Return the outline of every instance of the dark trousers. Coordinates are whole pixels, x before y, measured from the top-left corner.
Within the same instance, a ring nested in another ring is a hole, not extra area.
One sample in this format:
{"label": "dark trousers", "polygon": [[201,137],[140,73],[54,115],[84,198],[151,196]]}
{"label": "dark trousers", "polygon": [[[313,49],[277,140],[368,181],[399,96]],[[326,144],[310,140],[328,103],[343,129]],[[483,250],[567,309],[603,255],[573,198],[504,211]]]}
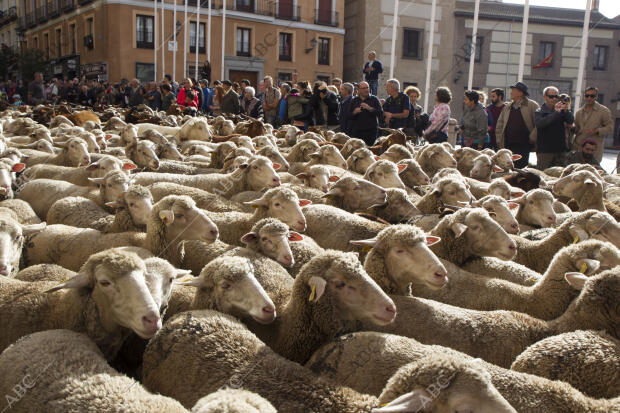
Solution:
{"label": "dark trousers", "polygon": [[367,146],[372,146],[376,140],[377,136],[377,128],[363,129],[353,129],[351,136],[364,140]]}
{"label": "dark trousers", "polygon": [[527,167],[529,162],[530,151],[531,145],[528,143],[524,144],[522,143],[506,142],[505,146],[515,154],[519,154],[523,157],[521,159],[514,161],[514,166],[519,169]]}
{"label": "dark trousers", "polygon": [[369,84],[370,93],[375,96],[377,96],[378,90],[378,80],[370,80],[366,82]]}

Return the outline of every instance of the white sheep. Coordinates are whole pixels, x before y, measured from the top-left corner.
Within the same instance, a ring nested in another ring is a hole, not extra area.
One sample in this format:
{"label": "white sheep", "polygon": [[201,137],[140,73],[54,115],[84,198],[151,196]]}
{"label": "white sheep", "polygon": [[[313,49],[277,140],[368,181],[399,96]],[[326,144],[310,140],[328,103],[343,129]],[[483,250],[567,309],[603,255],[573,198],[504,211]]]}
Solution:
{"label": "white sheep", "polygon": [[543,189],[534,189],[529,191],[524,195],[519,198],[512,200],[520,205],[517,211],[516,218],[520,225],[522,230],[533,229],[537,227],[547,227],[552,226],[556,223],[557,216],[553,208],[553,204],[555,200],[551,193]]}
{"label": "white sheep", "polygon": [[432,187],[420,200],[415,203],[416,208],[423,214],[436,214],[441,213],[446,206],[452,206],[459,207],[463,205],[468,205],[475,199],[469,190],[469,186],[462,181],[454,180],[449,177],[444,177],[435,182]]}
{"label": "white sheep", "polygon": [[76,167],[82,165],[89,165],[91,160],[86,143],[82,138],[73,137],[66,141],[63,145],[62,151],[58,154],[52,154],[43,152],[23,150],[23,152],[29,156],[25,160],[26,165],[30,167],[37,164],[44,163],[54,165],[71,166]]}
{"label": "white sheep", "polygon": [[309,167],[319,164],[326,165],[331,165],[339,167],[343,169],[347,169],[347,163],[335,146],[327,144],[320,147],[318,151],[309,155],[310,159],[308,162],[291,162],[290,165],[289,172],[294,175],[304,172],[307,172]]}
{"label": "white sheep", "polygon": [[365,148],[359,148],[352,152],[346,159],[347,164],[347,168],[349,171],[364,175],[369,166],[380,159],[380,158],[372,153],[369,149]]}
{"label": "white sheep", "polygon": [[399,173],[405,169],[406,165],[396,165],[393,161],[382,159],[370,165],[365,172],[364,179],[374,183],[384,188],[396,188],[405,189],[405,185],[399,176]]}

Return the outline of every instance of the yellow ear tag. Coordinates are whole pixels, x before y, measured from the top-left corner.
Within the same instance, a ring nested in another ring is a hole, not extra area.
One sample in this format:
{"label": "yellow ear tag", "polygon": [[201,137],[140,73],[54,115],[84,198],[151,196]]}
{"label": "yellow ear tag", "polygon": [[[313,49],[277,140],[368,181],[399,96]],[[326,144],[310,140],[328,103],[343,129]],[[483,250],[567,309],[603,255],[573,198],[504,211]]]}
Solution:
{"label": "yellow ear tag", "polygon": [[368,246],[363,246],[362,248],[362,252],[367,253],[365,252],[370,252],[372,249],[372,247]]}
{"label": "yellow ear tag", "polygon": [[159,217],[161,218],[162,223],[165,223],[166,219],[166,217],[164,216]]}
{"label": "yellow ear tag", "polygon": [[587,265],[584,261],[584,263],[582,263],[580,270],[581,273],[585,274],[585,273],[587,269]]}
{"label": "yellow ear tag", "polygon": [[489,195],[489,192],[483,191],[483,195],[485,196]]}
{"label": "yellow ear tag", "polygon": [[257,209],[261,207],[257,205],[251,205],[251,208]]}
{"label": "yellow ear tag", "polygon": [[316,285],[312,285],[312,289],[311,293],[309,297],[309,301],[313,301],[316,295]]}
{"label": "yellow ear tag", "polygon": [[575,244],[579,242],[579,236],[577,235],[576,234],[573,240],[572,244]]}
{"label": "yellow ear tag", "polygon": [[184,279],[183,278],[182,282],[186,282],[191,280],[194,278],[190,277],[189,277]]}
{"label": "yellow ear tag", "polygon": [[535,281],[537,280],[533,277],[527,280],[530,281],[533,283],[537,282]]}

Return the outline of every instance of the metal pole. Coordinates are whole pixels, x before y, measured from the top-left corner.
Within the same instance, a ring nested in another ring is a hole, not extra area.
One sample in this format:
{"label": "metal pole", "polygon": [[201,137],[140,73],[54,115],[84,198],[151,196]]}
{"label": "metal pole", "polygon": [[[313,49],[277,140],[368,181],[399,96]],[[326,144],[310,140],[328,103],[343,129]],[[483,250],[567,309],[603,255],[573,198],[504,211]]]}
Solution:
{"label": "metal pole", "polygon": [[195,40],[195,69],[194,73],[195,75],[195,79],[198,79],[198,62],[199,48],[200,16],[200,10],[201,0],[197,0],[197,9],[196,13],[197,21],[196,19]]}
{"label": "metal pole", "polygon": [[509,31],[508,53],[507,61],[506,74],[506,82],[504,90],[507,91],[510,85],[510,78],[509,80],[510,68],[511,49],[512,39],[513,21],[511,21]]}
{"label": "metal pole", "polygon": [[154,80],[156,83],[158,79],[157,72],[157,47],[156,47],[158,35],[158,29],[157,31],[158,26],[157,21],[158,21],[157,16],[158,16],[157,11],[157,1],[154,1],[154,17],[153,22],[154,28],[153,28],[154,60]]}
{"label": "metal pole", "polygon": [[518,80],[520,83],[523,79],[525,60],[525,56],[527,35],[529,16],[529,0],[525,0],[524,11],[524,16],[523,20],[521,37],[520,54],[519,63]]}
{"label": "metal pole", "polygon": [[176,51],[177,47],[176,42],[176,25],[177,17],[176,13],[177,9],[177,1],[179,0],[174,0],[173,19],[173,42],[174,46],[173,51],[173,78],[176,79]]}
{"label": "metal pole", "polygon": [[[164,14],[165,10],[164,5],[164,0],[162,0],[161,15],[161,43],[160,47],[161,47],[162,69],[162,73],[164,76],[166,71],[165,68],[165,23]],[[173,79],[174,82],[177,79]]]}
{"label": "metal pole", "polygon": [[223,4],[222,25],[222,35],[221,58],[221,79],[226,79],[225,68],[225,49],[226,27],[226,0],[223,0]]}
{"label": "metal pole", "polygon": [[583,82],[585,64],[586,60],[588,40],[588,35],[590,22],[590,18],[592,6],[592,0],[587,0],[586,10],[582,35],[579,66],[575,95],[575,101],[574,110],[576,111],[580,106],[582,96]]}
{"label": "metal pole", "polygon": [[184,35],[183,68],[183,77],[186,78],[187,76],[187,64],[188,44],[188,26],[189,24],[187,15],[188,11],[188,0],[185,0],[184,7]]}
{"label": "metal pole", "polygon": [[398,12],[399,0],[394,0],[395,2],[394,8],[393,23],[392,37],[391,50],[390,75],[391,80],[394,76],[395,56],[396,39],[397,35]]}
{"label": "metal pole", "polygon": [[431,82],[432,58],[433,54],[434,30],[436,14],[436,0],[432,0],[431,16],[430,25],[429,42],[427,59],[426,76],[425,84],[424,101],[424,112],[428,113],[428,107]]}
{"label": "metal pole", "polygon": [[210,64],[211,60],[211,14],[212,9],[211,0],[209,0],[208,3],[208,26],[207,31],[208,29],[207,36],[207,59]]}
{"label": "metal pole", "polygon": [[469,63],[468,85],[467,89],[472,91],[473,83],[474,65],[475,61],[477,37],[478,21],[479,12],[480,0],[476,0],[475,4],[474,17],[472,32],[472,38],[469,56]]}

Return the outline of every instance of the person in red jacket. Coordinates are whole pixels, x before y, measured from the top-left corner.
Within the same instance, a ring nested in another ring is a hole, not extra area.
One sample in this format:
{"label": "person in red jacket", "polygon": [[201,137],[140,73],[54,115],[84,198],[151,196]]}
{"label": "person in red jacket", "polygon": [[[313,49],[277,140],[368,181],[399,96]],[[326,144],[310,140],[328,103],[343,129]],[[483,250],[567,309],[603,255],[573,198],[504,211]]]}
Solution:
{"label": "person in red jacket", "polygon": [[191,91],[193,86],[191,79],[185,78],[183,82],[184,86],[179,92],[177,99],[177,105],[185,107],[190,106],[198,109],[198,97],[199,96],[195,95],[193,100],[188,102],[186,99],[186,91]]}

